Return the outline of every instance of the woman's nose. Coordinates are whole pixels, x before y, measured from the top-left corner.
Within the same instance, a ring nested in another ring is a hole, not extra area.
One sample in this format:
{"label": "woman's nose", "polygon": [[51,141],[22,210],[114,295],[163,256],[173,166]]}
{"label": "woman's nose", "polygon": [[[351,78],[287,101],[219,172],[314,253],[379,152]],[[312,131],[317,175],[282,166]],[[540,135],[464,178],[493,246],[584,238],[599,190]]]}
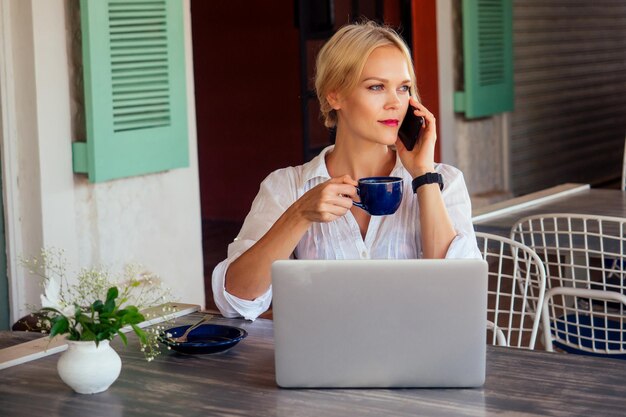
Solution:
{"label": "woman's nose", "polygon": [[396,92],[394,91],[390,91],[387,97],[386,108],[396,108],[400,106],[401,104],[400,98]]}

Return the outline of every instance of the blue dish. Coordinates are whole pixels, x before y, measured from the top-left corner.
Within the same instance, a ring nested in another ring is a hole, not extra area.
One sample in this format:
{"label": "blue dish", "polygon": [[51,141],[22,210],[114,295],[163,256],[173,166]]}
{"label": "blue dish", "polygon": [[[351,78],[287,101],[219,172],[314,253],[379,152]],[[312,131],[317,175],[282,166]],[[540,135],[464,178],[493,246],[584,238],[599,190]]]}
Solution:
{"label": "blue dish", "polygon": [[231,326],[212,324],[203,324],[194,329],[188,334],[186,342],[178,343],[165,336],[167,333],[172,339],[183,335],[190,325],[181,326],[168,329],[163,332],[159,338],[160,342],[168,346],[173,350],[181,353],[190,354],[210,354],[224,351],[231,348],[247,336],[246,330]]}

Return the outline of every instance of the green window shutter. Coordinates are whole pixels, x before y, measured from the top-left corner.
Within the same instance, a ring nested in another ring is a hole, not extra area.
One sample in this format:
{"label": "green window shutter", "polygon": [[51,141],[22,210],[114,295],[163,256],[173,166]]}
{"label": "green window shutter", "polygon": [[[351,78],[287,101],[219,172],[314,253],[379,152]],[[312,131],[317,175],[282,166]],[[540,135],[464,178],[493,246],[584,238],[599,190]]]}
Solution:
{"label": "green window shutter", "polygon": [[512,16],[512,0],[463,0],[462,12],[463,16],[463,51],[465,91],[455,92],[454,108],[458,112],[465,112],[466,118],[475,118],[513,110],[513,69]]}
{"label": "green window shutter", "polygon": [[81,17],[87,141],[72,143],[74,172],[87,173],[90,181],[95,182],[189,166],[187,124],[183,13],[182,0],[81,0]]}

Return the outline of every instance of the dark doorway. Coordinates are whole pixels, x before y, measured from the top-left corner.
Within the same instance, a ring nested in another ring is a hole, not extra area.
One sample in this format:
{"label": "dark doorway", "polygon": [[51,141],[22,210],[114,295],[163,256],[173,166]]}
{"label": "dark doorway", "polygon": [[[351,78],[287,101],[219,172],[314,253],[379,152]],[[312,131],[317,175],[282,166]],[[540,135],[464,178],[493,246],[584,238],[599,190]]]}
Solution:
{"label": "dark doorway", "polygon": [[280,167],[301,164],[301,121],[299,109],[299,83],[298,32],[293,23],[293,1],[238,0],[220,1],[192,0],[191,5],[200,185],[207,307],[213,306],[210,283],[210,274],[216,263],[225,258],[227,245],[236,235],[262,180],[272,171]]}

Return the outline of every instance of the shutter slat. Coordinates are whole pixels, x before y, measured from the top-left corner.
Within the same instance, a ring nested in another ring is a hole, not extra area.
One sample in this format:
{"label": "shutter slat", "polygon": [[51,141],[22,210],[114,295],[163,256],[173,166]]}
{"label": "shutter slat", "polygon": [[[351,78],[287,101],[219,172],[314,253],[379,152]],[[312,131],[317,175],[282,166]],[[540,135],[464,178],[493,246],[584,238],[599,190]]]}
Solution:
{"label": "shutter slat", "polygon": [[113,20],[109,22],[110,27],[119,30],[117,31],[127,30],[132,27],[136,30],[142,27],[147,27],[156,24],[163,23],[163,18],[146,18],[144,19],[123,19]]}
{"label": "shutter slat", "polygon": [[125,132],[142,129],[143,130],[158,128],[166,126],[170,123],[169,119],[161,120],[157,119],[155,120],[148,119],[140,121],[131,122],[124,124],[120,124],[116,126],[116,132]]}
{"label": "shutter slat", "polygon": [[130,78],[114,80],[112,84],[115,91],[124,91],[121,89],[128,87],[140,85],[141,86],[147,85],[161,87],[167,85],[168,79],[167,75],[163,76],[144,76],[142,77],[138,76]]}
{"label": "shutter slat", "polygon": [[156,68],[152,69],[131,69],[119,70],[115,72],[112,76],[112,81],[122,80],[139,77],[160,76],[167,77],[168,75],[166,68]]}
{"label": "shutter slat", "polygon": [[167,41],[164,37],[152,40],[139,40],[121,39],[118,41],[112,41],[111,46],[112,50],[120,49],[133,48],[154,48],[156,47],[164,49],[167,48]]}
{"label": "shutter slat", "polygon": [[144,84],[139,84],[131,86],[120,86],[116,88],[113,93],[113,97],[115,101],[117,96],[123,96],[127,93],[155,92],[159,92],[167,94],[168,88],[162,84],[158,83],[146,83]]}
{"label": "shutter slat", "polygon": [[114,66],[117,64],[130,63],[134,62],[141,63],[149,62],[156,63],[156,62],[161,63],[166,60],[166,55],[162,53],[145,53],[138,56],[134,56],[116,55],[111,61]]}
{"label": "shutter slat", "polygon": [[158,120],[166,122],[169,121],[169,111],[147,111],[146,112],[144,108],[140,113],[136,113],[122,114],[116,115],[116,125],[124,126],[126,124],[130,122],[136,122],[152,120]]}
{"label": "shutter slat", "polygon": [[110,28],[111,35],[121,36],[125,34],[138,34],[144,36],[155,34],[161,34],[165,33],[166,28],[164,23],[160,21],[160,24],[151,25],[147,25],[120,27],[114,27]]}
{"label": "shutter slat", "polygon": [[127,20],[131,20],[141,22],[147,19],[149,20],[157,18],[161,20],[165,19],[165,10],[153,11],[155,10],[147,11],[137,11],[126,9],[122,9],[116,10],[112,9],[108,11],[111,22],[119,22]]}
{"label": "shutter slat", "polygon": [[117,60],[113,62],[118,62],[117,59],[121,59],[125,57],[141,57],[142,59],[149,58],[167,59],[167,52],[164,48],[160,47],[155,49],[149,48],[120,48],[111,50],[111,57],[113,57]]}
{"label": "shutter slat", "polygon": [[148,105],[148,104],[144,102],[141,107],[135,105],[119,106],[114,106],[114,115],[123,115],[136,114],[139,112],[146,110],[164,112],[168,110],[168,104],[162,102]]}
{"label": "shutter slat", "polygon": [[168,68],[163,62],[127,62],[125,63],[118,63],[112,71],[114,73],[120,73],[126,71],[138,71],[146,69],[155,69]]}
{"label": "shutter slat", "polygon": [[113,107],[115,113],[118,109],[122,109],[128,107],[133,107],[141,105],[149,106],[154,105],[162,105],[160,104],[167,105],[167,97],[165,96],[159,97],[157,96],[153,98],[130,99],[120,100],[116,100]]}
{"label": "shutter slat", "polygon": [[154,8],[160,8],[160,10],[164,10],[162,7],[162,3],[151,3],[153,4],[147,3],[142,4],[136,3],[112,4],[111,3],[109,10],[114,11],[151,11],[156,9]]}
{"label": "shutter slat", "polygon": [[121,103],[125,101],[132,100],[147,100],[155,98],[160,98],[167,99],[168,97],[167,92],[159,91],[132,91],[134,92],[117,93],[115,97],[115,101]]}
{"label": "shutter slat", "polygon": [[150,40],[162,40],[166,41],[167,39],[164,31],[157,31],[149,33],[143,32],[123,32],[119,33],[111,34],[111,42],[114,43],[120,40],[143,40],[141,39]]}

